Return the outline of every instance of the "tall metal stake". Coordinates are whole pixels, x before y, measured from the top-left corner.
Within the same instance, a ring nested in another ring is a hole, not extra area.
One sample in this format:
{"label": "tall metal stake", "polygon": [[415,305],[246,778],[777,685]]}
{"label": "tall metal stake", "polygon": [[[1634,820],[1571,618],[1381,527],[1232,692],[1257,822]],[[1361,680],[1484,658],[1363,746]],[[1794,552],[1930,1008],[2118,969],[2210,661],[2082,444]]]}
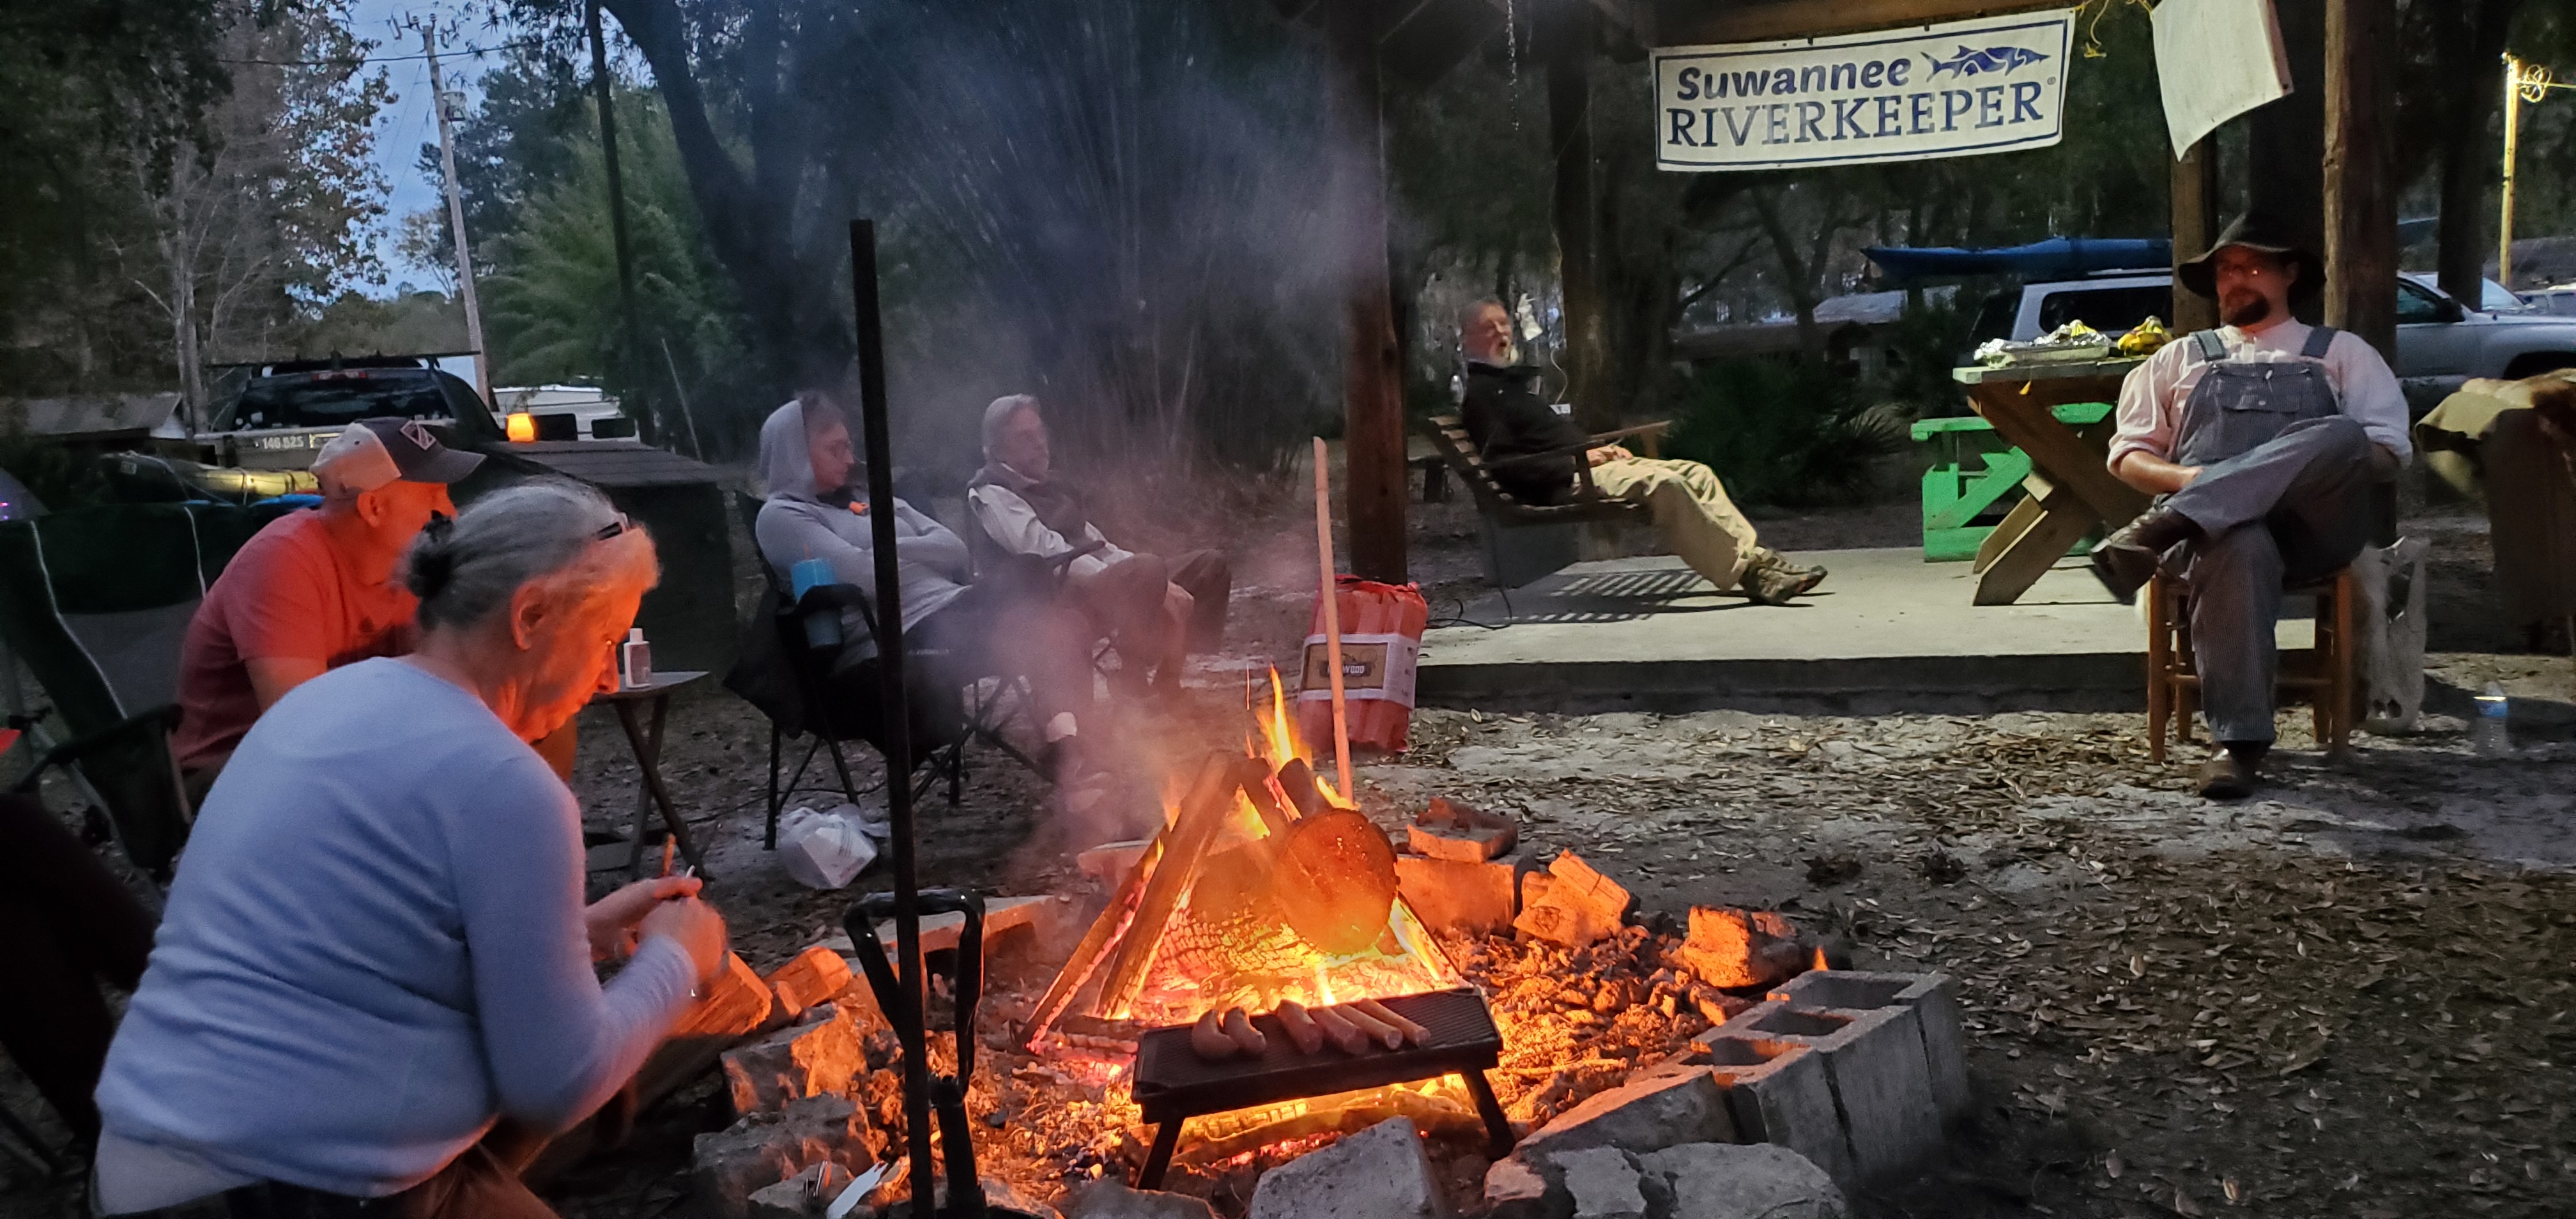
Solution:
{"label": "tall metal stake", "polygon": [[[625,342],[622,361],[627,391],[641,396],[644,377],[636,371],[642,358],[641,328],[633,276],[631,247],[624,199],[613,103],[613,79],[607,71],[600,3],[594,0],[586,6],[586,23],[591,52],[608,197],[613,248],[618,276]],[[658,426],[649,409],[640,405],[632,414],[645,441],[658,441]]]}
{"label": "tall metal stake", "polygon": [[444,189],[458,273],[459,296],[466,320],[468,344],[474,351],[476,387],[487,403],[491,401],[492,387],[472,263],[454,158],[450,116],[435,44],[435,20],[421,27],[439,135]]}
{"label": "tall metal stake", "polygon": [[876,591],[876,615],[887,772],[892,778],[885,786],[890,820],[901,1013],[886,1013],[903,1040],[902,1085],[910,1168],[908,1183],[913,1219],[928,1219],[934,1197],[924,1003],[911,775],[912,756],[907,709],[903,634],[881,317],[879,309],[876,236],[872,219],[857,219],[850,226],[851,265],[868,497]]}

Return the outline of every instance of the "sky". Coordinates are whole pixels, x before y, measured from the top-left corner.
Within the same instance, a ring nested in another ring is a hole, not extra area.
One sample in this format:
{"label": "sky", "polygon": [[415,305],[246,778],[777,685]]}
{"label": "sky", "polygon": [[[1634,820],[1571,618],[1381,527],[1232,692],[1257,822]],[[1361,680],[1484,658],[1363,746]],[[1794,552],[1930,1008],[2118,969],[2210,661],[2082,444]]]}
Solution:
{"label": "sky", "polygon": [[[419,173],[416,163],[421,146],[437,139],[427,63],[420,58],[420,35],[397,24],[436,18],[442,26],[460,20],[464,5],[453,0],[354,0],[352,32],[378,44],[371,56],[413,56],[381,64],[396,100],[381,111],[376,123],[375,160],[391,191],[383,231],[378,235],[377,252],[388,279],[383,285],[361,285],[361,290],[376,296],[391,296],[396,285],[407,281],[423,287],[435,287],[441,282],[431,269],[407,265],[394,248],[394,233],[403,215],[444,206],[438,184]],[[477,58],[463,54],[466,49],[504,40],[505,34],[462,23],[452,37],[442,35],[441,68],[450,90],[464,92],[469,110],[477,98]]]}

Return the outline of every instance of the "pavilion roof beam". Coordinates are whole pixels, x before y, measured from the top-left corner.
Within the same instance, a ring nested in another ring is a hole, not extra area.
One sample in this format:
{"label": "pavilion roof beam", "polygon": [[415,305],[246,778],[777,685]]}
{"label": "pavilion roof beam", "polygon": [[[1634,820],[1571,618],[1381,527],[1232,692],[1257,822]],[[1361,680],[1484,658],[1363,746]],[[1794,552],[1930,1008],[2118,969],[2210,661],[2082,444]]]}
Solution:
{"label": "pavilion roof beam", "polygon": [[[2070,6],[2069,0],[1737,0],[1659,0],[1653,30],[1640,33],[1654,45],[1688,45],[1781,40],[1966,19],[1981,16]],[[1606,5],[1620,0],[1595,0]]]}

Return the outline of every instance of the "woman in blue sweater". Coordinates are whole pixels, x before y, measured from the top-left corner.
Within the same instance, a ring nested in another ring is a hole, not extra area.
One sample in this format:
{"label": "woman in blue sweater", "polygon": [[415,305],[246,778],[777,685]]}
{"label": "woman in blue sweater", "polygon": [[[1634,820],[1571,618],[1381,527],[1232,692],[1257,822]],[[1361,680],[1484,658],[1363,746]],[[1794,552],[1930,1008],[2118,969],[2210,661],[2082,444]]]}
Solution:
{"label": "woman in blue sweater", "polygon": [[[571,1127],[627,1081],[724,960],[726,932],[691,878],[639,883],[584,908],[584,846],[575,798],[528,743],[564,724],[606,681],[609,658],[659,571],[650,539],[586,487],[548,480],[499,491],[424,531],[406,560],[423,636],[413,655],[346,665],[294,689],[254,726],[204,804],[179,867],[149,964],[111,1048],[96,1098],[104,1121],[93,1184],[97,1212],[224,1216],[551,1216],[482,1139],[501,1120],[543,1136]],[[603,988],[593,963],[632,948],[623,969]]]}

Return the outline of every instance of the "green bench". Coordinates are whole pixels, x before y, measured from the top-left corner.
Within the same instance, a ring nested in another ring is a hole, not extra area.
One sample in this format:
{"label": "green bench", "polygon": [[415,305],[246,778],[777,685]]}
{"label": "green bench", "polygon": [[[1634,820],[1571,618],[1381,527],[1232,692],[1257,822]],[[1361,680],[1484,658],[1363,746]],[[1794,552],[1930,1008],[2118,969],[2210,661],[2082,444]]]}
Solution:
{"label": "green bench", "polygon": [[[2002,516],[2022,494],[2022,483],[2033,471],[2032,459],[2020,449],[1999,443],[1990,423],[1978,415],[1925,419],[1912,424],[1912,440],[1935,446],[1934,464],[1921,476],[1924,552],[1926,562],[1972,561]],[[2115,408],[2106,402],[2060,404],[2051,409],[2058,421],[2079,430],[2101,423]],[[2079,553],[2087,543],[2079,542],[2069,553]]]}

